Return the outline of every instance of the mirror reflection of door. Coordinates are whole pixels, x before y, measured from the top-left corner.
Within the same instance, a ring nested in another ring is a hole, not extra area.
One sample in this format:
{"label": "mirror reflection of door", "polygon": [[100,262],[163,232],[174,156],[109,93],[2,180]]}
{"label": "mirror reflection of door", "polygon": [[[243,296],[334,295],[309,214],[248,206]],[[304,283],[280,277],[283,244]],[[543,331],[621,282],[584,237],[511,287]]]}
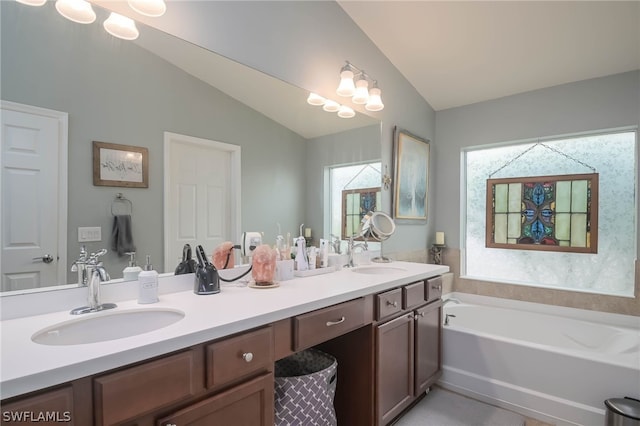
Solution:
{"label": "mirror reflection of door", "polygon": [[240,146],[166,132],[165,134],[165,272],[172,272],[182,258],[184,244],[190,244],[194,250],[197,245],[202,245],[206,253],[210,257],[214,249],[224,241],[239,242],[240,230]]}
{"label": "mirror reflection of door", "polygon": [[67,127],[68,117],[66,113],[2,101],[1,144],[1,199],[2,250],[0,260],[0,268],[2,279],[2,291],[26,290],[58,283],[64,284],[66,257],[66,190]]}

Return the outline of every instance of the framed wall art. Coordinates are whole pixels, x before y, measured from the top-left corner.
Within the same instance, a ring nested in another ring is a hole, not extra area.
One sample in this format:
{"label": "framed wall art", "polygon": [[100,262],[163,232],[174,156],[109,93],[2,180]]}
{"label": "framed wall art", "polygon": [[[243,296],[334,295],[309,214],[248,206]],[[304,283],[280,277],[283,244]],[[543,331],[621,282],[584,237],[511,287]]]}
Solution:
{"label": "framed wall art", "polygon": [[428,195],[428,181],[430,150],[429,141],[412,134],[395,126],[394,131],[393,155],[394,161],[393,208],[393,215],[394,219],[427,220]]}
{"label": "framed wall art", "polygon": [[93,141],[93,184],[96,186],[109,186],[139,188],[148,188],[148,148]]}

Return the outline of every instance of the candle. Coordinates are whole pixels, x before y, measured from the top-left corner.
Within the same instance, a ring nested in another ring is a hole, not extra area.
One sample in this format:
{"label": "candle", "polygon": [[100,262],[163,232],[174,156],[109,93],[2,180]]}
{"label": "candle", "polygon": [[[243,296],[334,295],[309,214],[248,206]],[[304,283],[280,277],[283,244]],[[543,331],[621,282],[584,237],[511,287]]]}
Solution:
{"label": "candle", "polygon": [[444,245],[445,243],[445,233],[443,232],[436,232],[436,240],[435,244],[438,245]]}
{"label": "candle", "polygon": [[311,228],[305,228],[304,234],[305,238],[311,238],[311,230],[312,232]]}

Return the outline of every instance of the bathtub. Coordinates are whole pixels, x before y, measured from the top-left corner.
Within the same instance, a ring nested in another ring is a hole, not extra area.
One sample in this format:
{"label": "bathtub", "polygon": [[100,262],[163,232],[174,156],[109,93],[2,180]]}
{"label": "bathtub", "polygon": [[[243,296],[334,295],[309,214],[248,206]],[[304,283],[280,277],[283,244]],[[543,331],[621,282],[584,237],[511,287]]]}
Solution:
{"label": "bathtub", "polygon": [[453,314],[448,325],[443,327],[443,374],[439,384],[443,387],[544,421],[561,425],[603,425],[605,418],[604,400],[615,397],[630,396],[640,399],[640,317],[618,315],[457,293],[449,295],[460,300],[460,304],[447,303],[443,314]]}

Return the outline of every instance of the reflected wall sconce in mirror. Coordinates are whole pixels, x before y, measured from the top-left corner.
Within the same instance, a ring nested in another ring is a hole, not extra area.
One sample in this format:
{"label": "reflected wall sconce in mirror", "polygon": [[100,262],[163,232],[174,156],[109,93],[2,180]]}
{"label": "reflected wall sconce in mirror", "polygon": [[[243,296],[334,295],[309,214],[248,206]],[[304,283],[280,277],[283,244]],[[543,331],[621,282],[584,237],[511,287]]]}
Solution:
{"label": "reflected wall sconce in mirror", "polygon": [[[56,0],[55,6],[57,11],[64,17],[74,22],[84,24],[92,24],[96,19],[96,14],[90,2],[85,0]],[[134,40],[138,38],[139,32],[133,19],[112,12],[109,17],[103,24],[104,29],[110,34],[116,37],[126,40]],[[128,3],[131,8],[138,13],[146,16],[157,17],[163,15],[167,9],[164,0],[129,0]],[[48,1],[44,0],[15,0],[18,2],[30,6],[43,6]]]}
{"label": "reflected wall sconce in mirror", "polygon": [[337,115],[341,118],[351,118],[355,116],[355,111],[351,108],[345,105],[342,105],[337,102],[330,99],[327,99],[315,93],[310,93],[307,99],[307,103],[314,106],[322,106],[322,109],[327,112],[337,112]]}
{"label": "reflected wall sconce in mirror", "polygon": [[384,107],[381,97],[381,93],[376,80],[371,78],[364,70],[359,69],[346,60],[346,64],[342,68],[340,74],[341,79],[338,87],[336,91],[337,94],[344,97],[351,97],[354,104],[364,104],[367,111],[381,111]]}

